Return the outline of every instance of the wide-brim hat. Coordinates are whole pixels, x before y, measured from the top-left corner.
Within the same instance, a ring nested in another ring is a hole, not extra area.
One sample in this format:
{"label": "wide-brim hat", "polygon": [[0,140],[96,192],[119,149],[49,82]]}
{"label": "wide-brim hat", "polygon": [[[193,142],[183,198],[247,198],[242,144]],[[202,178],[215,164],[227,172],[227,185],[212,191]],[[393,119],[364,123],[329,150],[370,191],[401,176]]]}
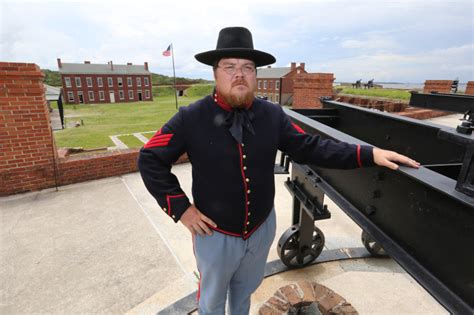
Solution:
{"label": "wide-brim hat", "polygon": [[275,57],[265,52],[254,49],[251,31],[244,27],[228,27],[220,30],[217,42],[216,49],[196,54],[195,57],[198,61],[207,65],[214,65],[215,62],[223,58],[240,58],[252,60],[254,61],[257,67],[272,64],[276,62]]}

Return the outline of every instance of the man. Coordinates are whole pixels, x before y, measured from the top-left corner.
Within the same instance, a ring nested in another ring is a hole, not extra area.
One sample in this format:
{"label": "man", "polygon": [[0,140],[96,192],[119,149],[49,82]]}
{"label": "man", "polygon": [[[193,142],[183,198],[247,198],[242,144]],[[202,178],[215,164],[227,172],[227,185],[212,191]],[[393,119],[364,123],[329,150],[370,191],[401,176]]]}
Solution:
{"label": "man", "polygon": [[[200,276],[200,289],[198,294],[200,314],[224,314],[227,295],[230,314],[248,314],[250,306],[250,296],[262,282],[267,256],[275,235],[274,186],[274,166],[277,150],[288,153],[294,161],[334,168],[354,168],[364,166],[382,165],[394,169],[398,168],[397,162],[418,168],[418,163],[397,153],[370,147],[335,142],[306,134],[287,117],[280,106],[254,97],[256,86],[256,67],[275,63],[275,58],[270,54],[254,49],[251,32],[244,27],[230,27],[220,30],[216,49],[198,54],[194,57],[204,64],[213,66],[216,85],[214,93],[186,107],[182,107],[176,115],[167,122],[141,150],[138,165],[146,187],[162,208],[176,222],[180,220],[193,235],[194,249]],[[191,162],[193,180],[192,191],[194,203],[192,205],[181,188],[177,179],[170,171],[172,164],[186,151]]]}

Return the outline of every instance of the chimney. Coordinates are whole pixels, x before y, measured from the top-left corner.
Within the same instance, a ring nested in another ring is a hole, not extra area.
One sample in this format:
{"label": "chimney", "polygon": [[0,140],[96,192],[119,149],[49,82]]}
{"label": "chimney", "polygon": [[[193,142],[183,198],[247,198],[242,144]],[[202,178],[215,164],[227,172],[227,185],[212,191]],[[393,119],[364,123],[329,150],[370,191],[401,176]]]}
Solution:
{"label": "chimney", "polygon": [[84,61],[84,64],[90,64],[92,62],[88,61]]}
{"label": "chimney", "polygon": [[114,70],[113,66],[113,62],[111,61],[109,61],[109,63],[111,70]]}
{"label": "chimney", "polygon": [[133,64],[131,62],[127,62],[127,65],[130,66]]}
{"label": "chimney", "polygon": [[295,70],[296,68],[296,63],[295,62],[291,62],[291,71]]}
{"label": "chimney", "polygon": [[300,66],[302,70],[305,70],[305,63],[300,63]]}
{"label": "chimney", "polygon": [[57,58],[57,60],[58,68],[61,69],[62,67],[62,63],[60,58]]}
{"label": "chimney", "polygon": [[144,62],[144,67],[146,71],[150,70],[148,68],[148,62]]}

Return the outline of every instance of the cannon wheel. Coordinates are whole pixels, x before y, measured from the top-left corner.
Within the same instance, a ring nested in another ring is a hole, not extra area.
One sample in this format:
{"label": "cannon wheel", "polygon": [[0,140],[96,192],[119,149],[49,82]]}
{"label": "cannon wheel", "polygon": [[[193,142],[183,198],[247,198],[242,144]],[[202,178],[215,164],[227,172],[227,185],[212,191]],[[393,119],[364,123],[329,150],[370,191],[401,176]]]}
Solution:
{"label": "cannon wheel", "polygon": [[325,240],[323,232],[315,226],[313,233],[313,239],[310,247],[306,247],[300,248],[300,236],[299,225],[295,224],[283,233],[279,240],[277,249],[279,257],[284,264],[290,268],[306,266],[313,262],[320,254],[324,246]]}
{"label": "cannon wheel", "polygon": [[361,238],[362,242],[367,250],[374,256],[379,257],[383,257],[388,256],[381,244],[377,242],[374,238],[365,231],[363,229],[361,236]]}

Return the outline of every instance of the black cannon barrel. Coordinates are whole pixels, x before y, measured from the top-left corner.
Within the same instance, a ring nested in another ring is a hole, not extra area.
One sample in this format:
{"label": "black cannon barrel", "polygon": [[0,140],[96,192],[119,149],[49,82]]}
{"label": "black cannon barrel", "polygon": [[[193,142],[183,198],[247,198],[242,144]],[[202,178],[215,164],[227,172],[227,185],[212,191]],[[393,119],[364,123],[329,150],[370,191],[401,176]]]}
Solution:
{"label": "black cannon barrel", "polygon": [[[442,304],[453,313],[473,313],[474,306],[474,198],[464,191],[455,190],[464,167],[472,174],[472,156],[466,161],[470,148],[474,146],[474,136],[457,133],[455,129],[337,102],[325,100],[323,104],[324,108],[318,116],[318,110],[285,110],[292,120],[308,133],[345,142],[365,144],[394,150],[412,157],[423,164],[418,170],[402,166],[396,172],[382,167],[363,168],[354,170],[337,170],[321,168],[313,165],[303,166],[293,163],[292,176],[299,180],[307,178],[308,169],[320,178],[317,185],[360,226],[377,240],[392,257]],[[333,118],[327,119],[329,112]]]}

